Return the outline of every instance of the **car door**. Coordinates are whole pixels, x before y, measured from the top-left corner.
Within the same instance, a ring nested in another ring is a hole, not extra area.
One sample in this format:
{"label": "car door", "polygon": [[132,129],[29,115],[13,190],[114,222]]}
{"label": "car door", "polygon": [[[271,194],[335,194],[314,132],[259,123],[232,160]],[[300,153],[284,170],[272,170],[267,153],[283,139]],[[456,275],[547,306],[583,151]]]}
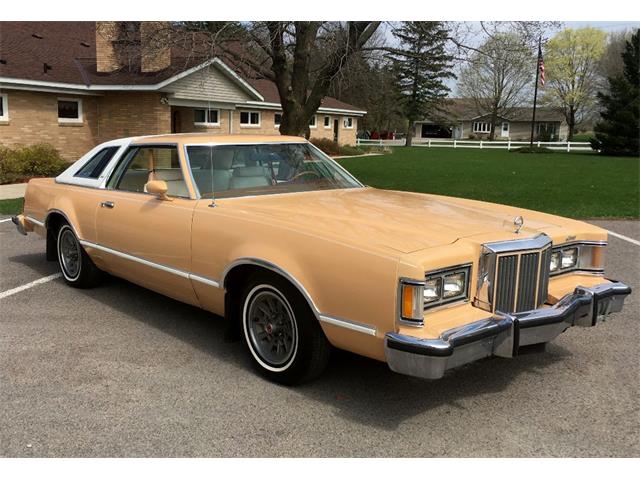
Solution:
{"label": "car door", "polygon": [[[176,145],[132,145],[124,155],[111,176],[100,200],[96,218],[97,240],[101,258],[101,266],[116,275],[168,296],[187,303],[199,305],[189,278],[191,264],[191,226],[193,211],[196,201],[185,180],[182,158]],[[164,180],[168,187],[166,200],[146,192],[145,185],[149,180]]]}

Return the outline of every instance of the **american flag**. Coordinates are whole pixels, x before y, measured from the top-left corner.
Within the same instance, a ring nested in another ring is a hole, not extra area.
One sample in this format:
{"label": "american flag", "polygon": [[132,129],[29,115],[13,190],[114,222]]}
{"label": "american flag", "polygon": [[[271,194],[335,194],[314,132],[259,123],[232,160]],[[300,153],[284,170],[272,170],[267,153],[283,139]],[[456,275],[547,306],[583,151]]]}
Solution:
{"label": "american flag", "polygon": [[538,59],[539,79],[540,85],[542,88],[545,84],[545,70],[543,57],[542,53],[541,46],[539,46]]}

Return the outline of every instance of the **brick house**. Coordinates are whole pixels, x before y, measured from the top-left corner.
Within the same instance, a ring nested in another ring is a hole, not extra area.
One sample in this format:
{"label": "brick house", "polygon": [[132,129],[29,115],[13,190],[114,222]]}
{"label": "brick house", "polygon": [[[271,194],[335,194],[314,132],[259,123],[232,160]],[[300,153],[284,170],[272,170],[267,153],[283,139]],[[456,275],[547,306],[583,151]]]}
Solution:
{"label": "brick house", "polygon": [[[495,140],[501,140],[510,139],[514,141],[529,140],[531,135],[532,107],[513,108],[499,116],[495,125],[491,125],[491,115],[487,112],[479,111],[474,102],[469,99],[457,98],[449,99],[444,108],[437,118],[427,118],[415,123],[413,139],[419,140],[425,138],[488,139],[492,128],[495,132]],[[568,133],[568,126],[561,109],[553,108],[538,107],[536,111],[536,123],[534,129],[534,138],[541,137],[547,137],[553,140],[566,140]]]}
{"label": "brick house", "polygon": [[[156,26],[156,22],[128,22],[122,25],[112,22],[0,22],[0,145],[9,146],[49,142],[67,159],[74,160],[99,143],[115,138],[139,135],[188,132],[205,132],[213,134],[275,134],[282,114],[276,85],[269,80],[247,78],[219,58],[199,59],[180,57],[173,47],[145,53],[145,40]],[[358,121],[366,111],[327,96],[310,123],[311,138],[329,138],[344,144],[355,144]],[[130,49],[132,42],[139,52],[133,61],[119,52],[123,45]],[[132,28],[135,41],[122,39],[119,33],[125,28]]]}

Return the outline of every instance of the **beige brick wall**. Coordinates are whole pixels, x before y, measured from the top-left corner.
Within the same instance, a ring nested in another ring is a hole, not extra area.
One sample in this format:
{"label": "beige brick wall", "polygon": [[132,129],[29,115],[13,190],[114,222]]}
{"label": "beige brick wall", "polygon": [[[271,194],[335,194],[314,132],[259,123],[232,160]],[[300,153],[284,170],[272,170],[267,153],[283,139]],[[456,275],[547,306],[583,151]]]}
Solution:
{"label": "beige brick wall", "polygon": [[[12,90],[3,90],[2,94],[7,94],[9,120],[5,122],[0,122],[0,144],[4,146],[13,147],[21,145],[30,145],[40,143],[48,143],[58,149],[64,158],[70,160],[75,160],[99,143],[97,128],[97,116],[99,97],[64,95],[36,92]],[[82,100],[83,119],[81,123],[58,123],[58,98],[76,98]]]}
{"label": "beige brick wall", "polygon": [[[311,138],[322,138],[333,139],[333,123],[336,118],[339,120],[339,127],[338,140],[341,145],[356,145],[357,117],[353,117],[353,128],[349,129],[343,127],[343,116],[339,116],[327,114],[330,118],[330,128],[324,128],[324,120],[325,114],[316,114],[316,128],[310,128],[310,134]],[[233,116],[233,134],[278,134],[279,132],[275,125],[274,120],[276,111],[271,110],[252,110],[261,112],[261,121],[259,127],[240,125],[240,110],[235,110]]]}
{"label": "beige brick wall", "polygon": [[[179,132],[204,132],[215,134],[273,134],[279,133],[274,123],[275,110],[261,110],[261,123],[259,127],[240,126],[240,110],[232,111],[231,131],[229,127],[229,110],[220,110],[220,126],[194,126],[193,108],[183,107],[171,107],[160,102],[161,95],[157,93],[123,92],[108,92],[98,96],[80,96],[13,90],[2,90],[8,97],[9,120],[0,124],[0,145],[11,146],[49,143],[59,150],[64,159],[73,161],[101,142],[131,136],[171,133],[172,111],[179,114]],[[343,127],[343,116],[330,115],[330,128],[324,128],[324,114],[318,114],[315,128],[310,129],[312,138],[333,138],[333,122],[336,117],[339,121],[339,144],[355,145],[358,118],[354,117],[353,129]],[[83,120],[78,124],[59,123],[57,116],[57,98],[76,98],[82,100]]]}
{"label": "beige brick wall", "polygon": [[[8,122],[0,122],[0,144],[7,146],[28,145],[38,143],[49,143],[59,150],[62,156],[69,161],[73,161],[101,142],[123,137],[152,134],[169,133],[171,125],[170,106],[160,104],[160,95],[155,93],[108,93],[102,96],[75,96],[71,95],[13,90],[2,90],[8,95],[9,117]],[[57,115],[57,98],[72,98],[82,100],[83,119],[81,123],[59,123]]]}
{"label": "beige brick wall", "polygon": [[172,107],[172,115],[177,115],[176,133],[197,132],[206,133],[214,135],[217,134],[229,134],[229,110],[219,109],[219,126],[209,125],[194,125],[194,108],[190,107]]}
{"label": "beige brick wall", "polygon": [[160,102],[161,95],[157,93],[123,92],[110,92],[99,98],[99,115],[98,134],[100,142],[125,137],[143,135],[171,133],[171,107]]}

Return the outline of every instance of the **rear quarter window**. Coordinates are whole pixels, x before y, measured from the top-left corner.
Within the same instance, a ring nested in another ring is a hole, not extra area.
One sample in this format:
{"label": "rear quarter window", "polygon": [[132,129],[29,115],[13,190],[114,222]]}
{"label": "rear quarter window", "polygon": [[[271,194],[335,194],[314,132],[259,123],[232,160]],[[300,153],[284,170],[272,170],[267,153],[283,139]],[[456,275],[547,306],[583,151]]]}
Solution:
{"label": "rear quarter window", "polygon": [[108,164],[120,147],[116,146],[112,147],[108,147],[101,150],[88,160],[74,176],[82,178],[98,178],[102,173]]}

